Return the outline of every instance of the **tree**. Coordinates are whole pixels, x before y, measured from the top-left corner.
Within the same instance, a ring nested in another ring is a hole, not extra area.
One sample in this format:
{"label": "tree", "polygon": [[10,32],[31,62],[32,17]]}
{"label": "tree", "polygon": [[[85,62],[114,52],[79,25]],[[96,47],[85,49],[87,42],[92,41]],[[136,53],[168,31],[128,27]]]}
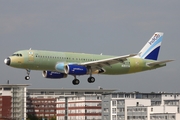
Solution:
{"label": "tree", "polygon": [[54,116],[49,119],[51,120],[56,120],[56,116]]}

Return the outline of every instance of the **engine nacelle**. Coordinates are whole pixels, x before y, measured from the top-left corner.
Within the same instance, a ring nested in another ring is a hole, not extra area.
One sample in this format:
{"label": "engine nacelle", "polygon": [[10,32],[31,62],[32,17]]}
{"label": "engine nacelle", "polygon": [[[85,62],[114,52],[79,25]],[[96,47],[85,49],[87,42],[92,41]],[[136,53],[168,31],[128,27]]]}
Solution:
{"label": "engine nacelle", "polygon": [[75,64],[69,64],[59,63],[57,64],[56,64],[55,68],[58,72],[66,74],[77,75],[83,75],[88,74],[88,69],[84,66],[79,65]]}
{"label": "engine nacelle", "polygon": [[54,71],[43,71],[42,75],[44,76],[42,77],[54,79],[66,78],[67,76],[67,74]]}
{"label": "engine nacelle", "polygon": [[63,63],[58,63],[57,65],[56,63],[55,69],[59,72],[63,73],[67,73],[65,69],[66,66],[68,66]]}
{"label": "engine nacelle", "polygon": [[65,67],[65,71],[67,74],[76,75],[84,75],[88,73],[88,69],[84,66],[77,65],[73,64],[70,64]]}

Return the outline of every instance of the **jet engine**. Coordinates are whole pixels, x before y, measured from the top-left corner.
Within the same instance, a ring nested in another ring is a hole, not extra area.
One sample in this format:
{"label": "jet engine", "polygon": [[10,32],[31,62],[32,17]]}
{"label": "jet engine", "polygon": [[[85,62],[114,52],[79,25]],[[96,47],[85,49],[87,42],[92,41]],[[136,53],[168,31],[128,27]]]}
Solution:
{"label": "jet engine", "polygon": [[65,67],[67,74],[76,75],[84,75],[88,73],[88,69],[84,66],[77,65],[71,64],[73,65],[68,65]]}
{"label": "jet engine", "polygon": [[55,68],[56,68],[56,70],[62,73],[73,75],[83,75],[88,74],[88,69],[84,66],[79,65],[75,64],[69,64],[65,65],[64,63],[58,63]]}
{"label": "jet engine", "polygon": [[42,77],[54,79],[66,78],[67,76],[67,74],[54,71],[43,71],[42,75],[44,76]]}

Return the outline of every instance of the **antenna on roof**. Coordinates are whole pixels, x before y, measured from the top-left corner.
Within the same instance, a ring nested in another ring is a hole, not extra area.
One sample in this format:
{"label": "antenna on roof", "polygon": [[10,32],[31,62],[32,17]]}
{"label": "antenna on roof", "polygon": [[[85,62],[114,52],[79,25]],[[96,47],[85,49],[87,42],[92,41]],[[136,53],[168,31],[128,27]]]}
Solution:
{"label": "antenna on roof", "polygon": [[9,80],[7,80],[7,84],[9,84]]}

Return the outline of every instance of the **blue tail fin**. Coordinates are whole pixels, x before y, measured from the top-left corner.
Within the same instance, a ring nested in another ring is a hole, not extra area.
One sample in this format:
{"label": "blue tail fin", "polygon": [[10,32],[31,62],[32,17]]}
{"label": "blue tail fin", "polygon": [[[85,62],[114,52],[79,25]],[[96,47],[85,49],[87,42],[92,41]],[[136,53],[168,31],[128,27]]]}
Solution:
{"label": "blue tail fin", "polygon": [[159,32],[156,32],[146,44],[141,50],[138,54],[139,56],[140,57],[144,59],[146,59],[157,60],[158,58],[159,52],[161,45],[162,41],[163,33]]}

